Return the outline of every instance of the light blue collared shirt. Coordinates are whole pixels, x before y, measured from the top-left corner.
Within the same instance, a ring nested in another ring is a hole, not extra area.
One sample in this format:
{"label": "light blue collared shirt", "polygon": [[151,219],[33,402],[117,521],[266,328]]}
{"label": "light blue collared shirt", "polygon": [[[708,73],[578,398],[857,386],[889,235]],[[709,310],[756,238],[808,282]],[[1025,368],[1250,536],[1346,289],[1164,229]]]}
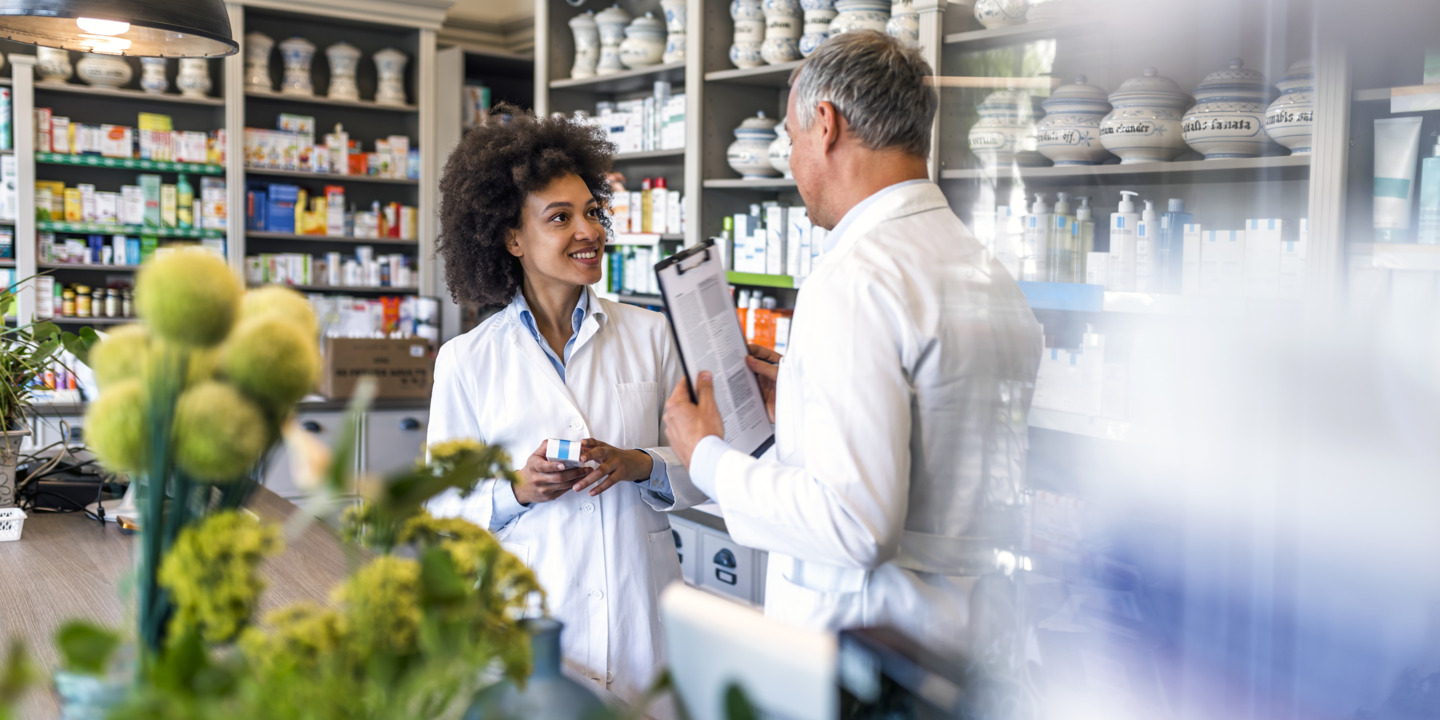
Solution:
{"label": "light blue collared shirt", "polygon": [[[561,379],[562,383],[566,382],[566,368],[574,352],[581,328],[590,311],[589,292],[582,289],[578,303],[572,314],[572,334],[563,349],[563,358],[557,354],[539,331],[532,312],[522,292],[518,291],[511,303],[518,311],[521,322],[536,341]],[[507,483],[494,483],[492,497],[492,515],[489,529],[493,532],[507,525],[528,509],[515,498],[512,487]],[[652,472],[644,489],[673,504],[673,494],[664,460],[650,450],[644,450],[652,459]]]}
{"label": "light blue collared shirt", "polygon": [[[712,435],[704,438],[698,443],[692,454],[692,460],[689,468],[691,481],[700,490],[712,499],[716,498],[716,473],[721,457],[731,447],[720,438]],[[827,253],[836,248],[845,234],[858,218],[885,196],[909,186],[931,182],[927,179],[913,179],[888,186],[874,193],[853,207],[847,212],[826,237],[823,250]]]}

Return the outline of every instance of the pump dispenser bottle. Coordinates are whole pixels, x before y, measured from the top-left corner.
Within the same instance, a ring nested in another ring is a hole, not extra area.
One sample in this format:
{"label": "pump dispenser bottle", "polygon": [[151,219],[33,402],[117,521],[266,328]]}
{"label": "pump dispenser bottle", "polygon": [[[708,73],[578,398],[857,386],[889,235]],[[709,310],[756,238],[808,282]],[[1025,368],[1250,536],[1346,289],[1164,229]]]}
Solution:
{"label": "pump dispenser bottle", "polygon": [[1135,211],[1135,204],[1132,198],[1139,193],[1132,191],[1121,191],[1122,198],[1115,213],[1111,213],[1110,232],[1110,260],[1108,272],[1109,281],[1107,288],[1115,291],[1134,292],[1136,284],[1136,251],[1137,229],[1141,217]]}
{"label": "pump dispenser bottle", "polygon": [[1071,274],[1072,250],[1072,227],[1074,220],[1069,193],[1059,191],[1047,240],[1049,250],[1047,263],[1048,267],[1048,281],[1053,282],[1073,282]]}
{"label": "pump dispenser bottle", "polygon": [[1440,244],[1440,138],[1436,138],[1438,143],[1434,146],[1432,156],[1425,158],[1421,161],[1421,181],[1419,191],[1419,212],[1417,241],[1421,244]]}
{"label": "pump dispenser bottle", "polygon": [[1031,214],[1026,217],[1023,246],[1022,265],[1022,275],[1021,280],[1042,282],[1048,279],[1048,242],[1050,226],[1053,222],[1053,216],[1049,206],[1045,203],[1043,194],[1035,194],[1036,199],[1031,209]]}
{"label": "pump dispenser bottle", "polygon": [[1086,262],[1089,253],[1094,251],[1094,223],[1092,219],[1092,210],[1089,204],[1089,197],[1083,196],[1078,198],[1080,205],[1075,211],[1075,220],[1072,224],[1072,240],[1071,244],[1072,256],[1071,270],[1072,282],[1084,283],[1086,279]]}
{"label": "pump dispenser bottle", "polygon": [[1193,223],[1193,215],[1185,211],[1184,200],[1179,198],[1169,198],[1167,212],[1161,216],[1159,233],[1156,239],[1155,261],[1159,292],[1165,293],[1180,294],[1183,290],[1183,259],[1184,229],[1186,225]]}
{"label": "pump dispenser bottle", "polygon": [[1159,225],[1158,217],[1152,200],[1146,200],[1137,229],[1135,263],[1136,261],[1136,291],[1149,293],[1158,291],[1158,281],[1156,273],[1155,254]]}

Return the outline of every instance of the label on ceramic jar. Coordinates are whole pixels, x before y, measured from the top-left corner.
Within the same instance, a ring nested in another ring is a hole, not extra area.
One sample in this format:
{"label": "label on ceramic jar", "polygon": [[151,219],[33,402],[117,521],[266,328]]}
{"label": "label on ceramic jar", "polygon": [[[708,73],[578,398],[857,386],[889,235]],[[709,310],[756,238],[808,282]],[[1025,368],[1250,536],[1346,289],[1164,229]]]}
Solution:
{"label": "label on ceramic jar", "polygon": [[1153,123],[1136,121],[1138,122],[1127,122],[1105,126],[1100,129],[1101,136],[1116,135],[1148,135],[1156,133],[1156,129]]}
{"label": "label on ceramic jar", "polygon": [[972,132],[969,137],[969,143],[972,150],[997,150],[1009,146],[1012,137],[1007,133],[995,131],[985,132]]}
{"label": "label on ceramic jar", "polygon": [[1182,127],[1182,133],[1211,132],[1248,132],[1253,135],[1259,131],[1256,118],[1248,116],[1215,116],[1213,117],[1194,118],[1183,122]]}
{"label": "label on ceramic jar", "polygon": [[766,23],[762,20],[739,20],[734,23],[734,34],[733,43],[761,42],[765,39]]}
{"label": "label on ceramic jar", "polygon": [[782,17],[775,17],[768,20],[766,24],[766,28],[770,37],[784,37],[800,32],[800,23],[798,17],[786,16]]}
{"label": "label on ceramic jar", "polygon": [[1272,125],[1300,123],[1308,123],[1313,122],[1313,110],[1296,110],[1287,108],[1274,110],[1267,114],[1264,121],[1267,126]]}
{"label": "label on ceramic jar", "polygon": [[1039,143],[1049,143],[1076,146],[1082,145],[1087,147],[1091,145],[1091,133],[1072,129],[1052,129],[1038,133],[1037,138]]}

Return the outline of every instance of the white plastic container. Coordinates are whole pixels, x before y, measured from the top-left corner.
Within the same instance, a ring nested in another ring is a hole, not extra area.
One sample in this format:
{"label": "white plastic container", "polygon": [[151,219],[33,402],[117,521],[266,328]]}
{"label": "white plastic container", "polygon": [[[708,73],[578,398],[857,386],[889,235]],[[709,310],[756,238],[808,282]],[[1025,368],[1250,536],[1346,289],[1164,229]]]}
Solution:
{"label": "white plastic container", "polygon": [[0,509],[0,542],[15,541],[21,538],[24,523],[27,517],[26,513],[18,507]]}

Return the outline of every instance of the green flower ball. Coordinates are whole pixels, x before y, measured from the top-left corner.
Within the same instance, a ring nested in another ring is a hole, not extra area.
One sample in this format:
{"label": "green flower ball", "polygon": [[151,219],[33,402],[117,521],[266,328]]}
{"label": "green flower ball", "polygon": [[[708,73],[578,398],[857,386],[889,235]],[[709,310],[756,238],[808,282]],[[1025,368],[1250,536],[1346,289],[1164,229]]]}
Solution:
{"label": "green flower ball", "polygon": [[88,360],[97,382],[103,390],[124,380],[142,377],[150,343],[149,333],[143,325],[131,324],[117,327],[109,332],[103,341],[91,349]]}
{"label": "green flower ball", "polygon": [[192,387],[215,378],[218,368],[220,353],[218,348],[197,349],[190,355],[186,378],[186,387]]}
{"label": "green flower ball", "polygon": [[293,290],[277,286],[268,286],[247,292],[242,301],[240,316],[242,320],[262,317],[277,316],[293,321],[315,336],[319,336],[319,323],[311,303],[305,296]]}
{"label": "green flower ball", "polygon": [[107,469],[121,473],[137,473],[145,470],[147,463],[146,394],[141,380],[133,377],[116,381],[105,388],[98,399],[90,405],[86,413],[84,426],[87,445],[93,450]]}
{"label": "green flower ball", "polygon": [[320,361],[316,335],[294,322],[275,315],[243,320],[227,340],[222,353],[221,368],[226,378],[243,392],[259,401],[280,416],[314,388],[318,380]]}
{"label": "green flower ball", "polygon": [[174,454],[177,466],[192,477],[206,482],[225,482],[238,479],[253,467],[265,449],[270,433],[266,419],[258,407],[229,385],[214,381],[206,381],[182,393],[176,405]]}
{"label": "green flower ball", "polygon": [[152,260],[140,270],[136,283],[135,296],[136,309],[157,336],[181,345],[205,347],[216,345],[225,339],[233,325],[244,290],[239,280],[223,259],[207,251],[172,251]]}

